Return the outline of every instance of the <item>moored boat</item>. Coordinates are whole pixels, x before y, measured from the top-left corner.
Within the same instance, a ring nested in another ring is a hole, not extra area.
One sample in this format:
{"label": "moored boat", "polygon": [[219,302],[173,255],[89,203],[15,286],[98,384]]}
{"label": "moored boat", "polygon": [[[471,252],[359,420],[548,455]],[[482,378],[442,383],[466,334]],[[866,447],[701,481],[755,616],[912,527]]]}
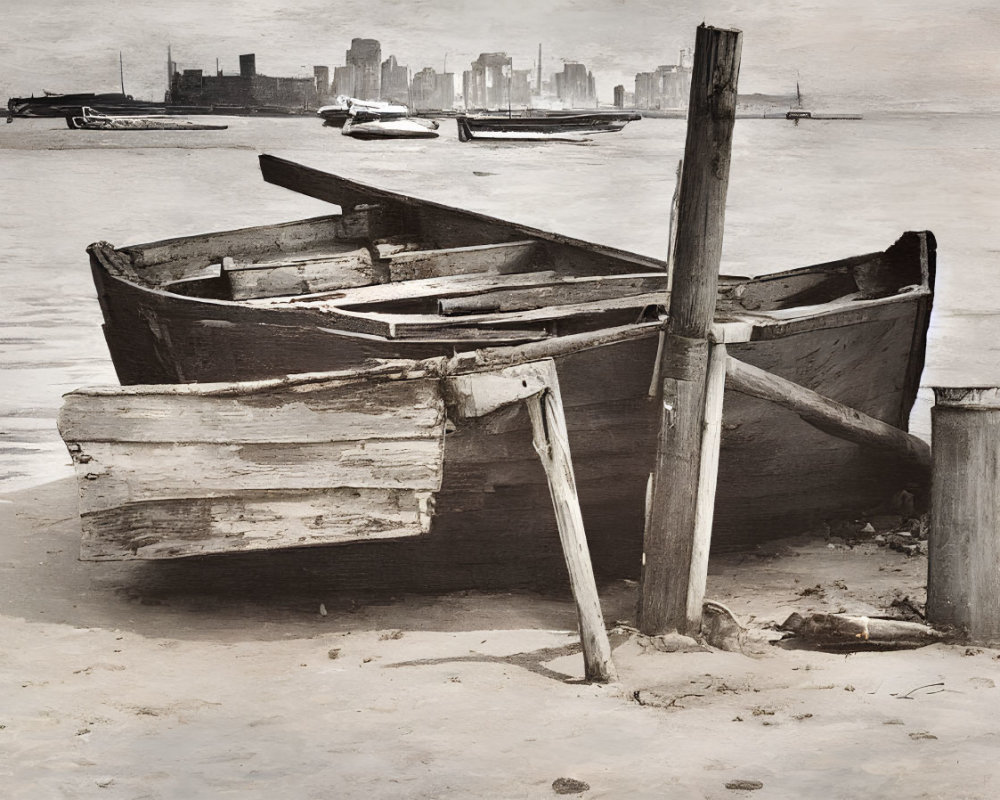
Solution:
{"label": "moored boat", "polygon": [[437,131],[439,124],[433,120],[414,117],[383,118],[378,114],[352,113],[342,127],[342,134],[361,139],[401,139],[434,138],[439,136]]}
{"label": "moored boat", "polygon": [[460,141],[482,140],[513,140],[530,141],[563,140],[576,141],[594,134],[621,131],[629,122],[641,119],[641,115],[634,112],[610,111],[588,112],[528,112],[517,115],[492,114],[484,115],[458,115],[456,119]]}
{"label": "moored boat", "polygon": [[86,130],[224,130],[229,127],[224,124],[203,123],[168,115],[149,115],[115,116],[99,113],[90,107],[84,106],[76,112],[66,115],[67,126],[71,129]]}
{"label": "moored boat", "polygon": [[[109,347],[122,384],[147,384],[259,380],[321,370],[362,370],[369,359],[427,359],[469,350],[493,365],[551,357],[558,371],[582,509],[595,569],[602,575],[634,575],[640,561],[646,484],[654,458],[659,409],[650,392],[667,294],[664,262],[361,184],[269,156],[260,157],[265,180],[338,204],[344,213],[309,220],[117,248],[100,242],[89,249]],[[907,233],[886,250],[757,278],[721,278],[714,335],[727,343],[729,354],[904,430],[922,369],[934,274],[934,238],[928,233]],[[347,544],[335,556],[338,563],[385,571],[381,556],[393,552],[429,585],[530,582],[563,568],[546,483],[533,458],[526,415],[508,409],[448,434],[432,529],[419,545]],[[716,546],[734,546],[793,533],[837,515],[858,513],[916,480],[906,460],[828,436],[792,412],[734,391],[727,391],[713,541]],[[266,452],[240,447],[237,456],[247,470],[266,469]]]}
{"label": "moored boat", "polygon": [[8,119],[16,117],[64,117],[86,105],[101,114],[114,114],[123,115],[161,113],[165,110],[165,104],[138,100],[123,93],[90,93],[60,94],[47,92],[42,95],[23,98],[8,98]]}
{"label": "moored boat", "polygon": [[335,103],[323,106],[317,110],[317,114],[324,120],[324,124],[333,127],[343,127],[352,114],[352,110],[356,113],[365,113],[377,116],[384,120],[395,119],[406,117],[409,113],[407,106],[383,101],[371,101],[341,96],[336,99]]}

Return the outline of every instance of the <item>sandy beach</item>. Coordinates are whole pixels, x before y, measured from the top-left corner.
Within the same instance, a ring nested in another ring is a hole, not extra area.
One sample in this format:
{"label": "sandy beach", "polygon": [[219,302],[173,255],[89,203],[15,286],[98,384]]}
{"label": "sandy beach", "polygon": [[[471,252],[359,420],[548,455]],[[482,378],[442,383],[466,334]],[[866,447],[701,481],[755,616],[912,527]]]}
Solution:
{"label": "sandy beach", "polygon": [[[898,652],[820,653],[755,642],[741,651],[658,652],[633,635],[637,586],[624,581],[599,587],[621,681],[608,687],[583,684],[574,606],[565,585],[529,592],[409,595],[343,586],[324,576],[316,550],[243,560],[154,563],[80,563],[76,487],[54,425],[62,391],[113,380],[83,248],[96,239],[127,243],[327,213],[328,206],[261,183],[255,153],[299,149],[309,160],[371,174],[386,184],[581,236],[615,235],[609,242],[642,252],[660,247],[683,122],[648,119],[601,149],[575,148],[553,160],[538,150],[468,152],[445,140],[439,150],[380,151],[336,149],[315,121],[234,121],[227,139],[201,147],[89,143],[42,121],[11,124],[0,170],[19,200],[0,223],[8,269],[0,280],[4,494],[0,494],[0,676],[0,796],[14,798],[548,798],[561,790],[585,798],[995,798],[1000,792],[995,761],[1000,672],[997,650],[943,644]],[[925,386],[996,382],[995,239],[983,221],[995,210],[995,149],[979,147],[994,121],[987,117],[875,119],[858,128],[740,128],[727,230],[727,273],[758,273],[886,247],[904,229],[934,229],[942,254]],[[759,640],[796,609],[886,615],[904,597],[919,608],[924,603],[927,560],[863,542],[819,535],[712,559],[707,597],[725,604]],[[524,196],[527,175],[547,189]]]}
{"label": "sandy beach", "polygon": [[621,682],[606,686],[586,684],[568,588],[548,594],[467,592],[438,596],[345,593],[306,570],[310,552],[301,551],[302,581],[277,583],[265,560],[238,576],[217,562],[192,562],[183,572],[168,564],[79,562],[75,482],[68,479],[4,496],[0,504],[2,677],[5,701],[0,712],[0,783],[9,798],[542,798],[565,792],[588,798],[860,797],[993,798],[1000,789],[995,767],[1000,651],[952,644],[891,652],[824,653],[765,644],[761,638],[796,609],[878,615],[890,611],[893,600],[923,601],[927,559],[865,542],[819,536],[780,541],[762,550],[713,559],[707,596],[728,606],[751,635],[739,651],[659,652],[631,630],[638,587],[626,580],[600,587]]}

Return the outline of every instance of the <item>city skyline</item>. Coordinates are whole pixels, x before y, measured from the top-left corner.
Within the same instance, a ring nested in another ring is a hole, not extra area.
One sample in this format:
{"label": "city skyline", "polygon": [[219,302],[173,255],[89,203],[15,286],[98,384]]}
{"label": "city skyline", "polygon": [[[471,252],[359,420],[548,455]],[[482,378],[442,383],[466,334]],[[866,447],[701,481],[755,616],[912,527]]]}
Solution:
{"label": "city skyline", "polygon": [[[51,91],[114,91],[118,84],[118,52],[124,53],[126,92],[145,99],[162,96],[166,81],[163,52],[172,44],[178,65],[205,68],[219,59],[224,71],[236,71],[238,53],[257,52],[260,71],[273,75],[312,75],[312,65],[338,65],[352,37],[373,37],[415,73],[426,67],[460,73],[483,52],[509,52],[516,68],[532,68],[540,41],[544,48],[543,72],[551,75],[564,60],[584,63],[595,74],[599,100],[609,103],[615,84],[629,85],[637,74],[674,61],[680,49],[690,46],[697,24],[738,27],[745,32],[740,91],[788,94],[799,79],[805,93],[833,102],[856,101],[866,106],[992,109],[1000,76],[1000,11],[977,0],[957,0],[946,7],[928,0],[884,0],[880,3],[762,0],[751,9],[739,9],[735,0],[679,0],[668,8],[651,0],[512,2],[500,8],[484,0],[467,0],[458,8],[444,0],[413,0],[404,19],[386,0],[341,0],[333,20],[326,0],[302,0],[291,7],[278,0],[200,2],[179,0],[168,5],[141,1],[130,3],[128,16],[108,0],[47,0],[43,14],[36,5],[20,4],[5,10],[5,33],[0,33],[0,93],[14,96]],[[968,46],[970,29],[977,31],[977,47]]]}
{"label": "city skyline", "polygon": [[[182,105],[267,105],[311,109],[343,96],[405,104],[418,109],[529,107],[537,103],[557,103],[566,108],[592,108],[599,105],[593,72],[580,62],[564,62],[560,71],[545,75],[541,66],[542,48],[539,44],[539,60],[529,69],[514,70],[511,58],[504,52],[483,53],[461,73],[462,92],[456,93],[454,72],[437,73],[431,66],[414,73],[391,53],[383,60],[382,44],[376,39],[354,37],[341,65],[312,65],[313,76],[273,76],[256,70],[256,53],[239,54],[239,73],[226,72],[217,60],[214,71],[188,67],[175,61],[170,46],[167,52],[168,87],[167,102]],[[677,109],[687,107],[693,50],[683,49],[673,65],[658,65],[654,71],[637,73],[630,87],[616,86],[613,93],[613,105],[641,109]]]}

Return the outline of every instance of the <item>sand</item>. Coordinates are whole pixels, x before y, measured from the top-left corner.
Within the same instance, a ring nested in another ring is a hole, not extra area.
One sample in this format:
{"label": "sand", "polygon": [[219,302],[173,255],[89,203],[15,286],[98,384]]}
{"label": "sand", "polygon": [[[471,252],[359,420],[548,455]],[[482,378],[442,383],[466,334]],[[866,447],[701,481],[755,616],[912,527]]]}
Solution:
{"label": "sand", "polygon": [[[79,523],[72,479],[4,496],[0,504],[0,623],[2,694],[0,709],[0,793],[5,798],[549,798],[561,792],[583,798],[996,798],[1000,793],[996,754],[1000,745],[1000,652],[991,649],[939,644],[914,650],[832,654],[753,642],[745,651],[659,652],[632,633],[637,587],[626,580],[601,587],[608,624],[623,623],[612,636],[621,683],[605,686],[583,684],[573,604],[560,586],[551,594],[466,592],[441,596],[347,595],[310,580],[294,585],[269,586],[266,571],[250,577],[242,593],[205,577],[184,581],[184,566],[78,562]],[[876,614],[900,597],[923,602],[927,560],[867,543],[852,548],[839,540],[799,538],[750,554],[722,556],[712,562],[708,596],[726,604],[758,639],[795,609]]]}

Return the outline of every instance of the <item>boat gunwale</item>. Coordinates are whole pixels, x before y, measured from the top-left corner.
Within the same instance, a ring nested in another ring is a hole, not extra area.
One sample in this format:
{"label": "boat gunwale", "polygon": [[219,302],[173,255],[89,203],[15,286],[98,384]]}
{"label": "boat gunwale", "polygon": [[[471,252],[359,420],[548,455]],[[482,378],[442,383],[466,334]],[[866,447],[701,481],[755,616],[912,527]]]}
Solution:
{"label": "boat gunwale", "polygon": [[[715,325],[735,323],[750,327],[750,332],[728,341],[754,341],[777,338],[810,330],[823,330],[857,324],[873,316],[875,310],[893,305],[917,303],[933,296],[932,290],[925,284],[903,292],[883,297],[854,300],[807,313],[800,317],[777,319],[764,312],[738,312],[717,314]],[[392,315],[378,315],[374,312],[356,313],[335,307],[327,309],[310,306],[249,304],[245,301],[195,297],[141,284],[111,273],[102,267],[105,278],[123,283],[145,293],[194,306],[204,305],[273,314],[278,318],[292,313],[309,315],[315,319],[318,328],[331,334],[389,342],[404,341],[411,344],[428,343],[470,343],[469,337],[451,337],[433,334],[423,338],[411,332],[407,336],[398,338],[364,330],[336,327],[336,319],[353,320],[369,319],[374,322],[393,323]],[[462,317],[445,317],[438,315],[424,315],[433,319],[427,325],[446,325],[454,329],[465,328],[471,333],[478,329],[473,325],[462,326],[454,323]],[[482,328],[482,334],[503,332],[502,328]],[[523,342],[525,338],[512,331],[511,342]],[[653,323],[655,330],[666,325],[666,314],[661,323]],[[566,337],[553,335],[544,339],[558,340]],[[398,320],[416,326],[414,320]],[[647,324],[639,320],[634,326],[643,326]],[[848,320],[838,321],[840,316],[848,316]],[[797,274],[793,271],[784,274]]]}

